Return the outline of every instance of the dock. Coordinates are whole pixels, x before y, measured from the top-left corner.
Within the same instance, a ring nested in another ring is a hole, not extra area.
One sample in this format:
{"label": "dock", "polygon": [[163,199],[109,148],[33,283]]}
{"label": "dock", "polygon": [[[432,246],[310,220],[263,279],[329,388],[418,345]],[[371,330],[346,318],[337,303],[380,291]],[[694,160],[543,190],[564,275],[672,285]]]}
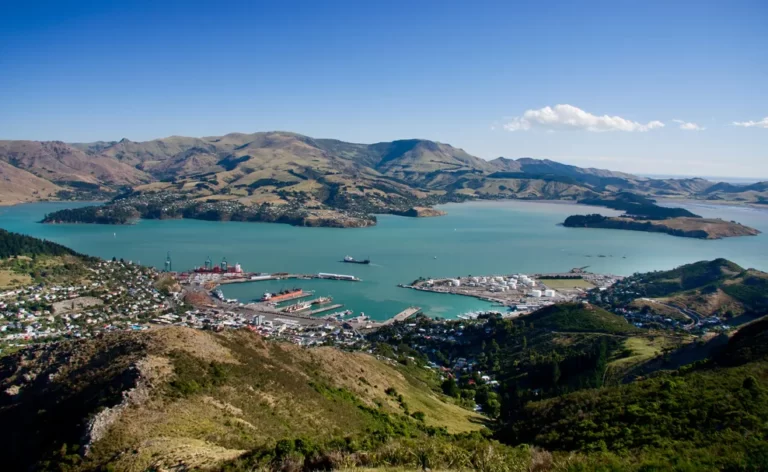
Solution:
{"label": "dock", "polygon": [[422,308],[413,306],[407,308],[394,316],[382,322],[370,321],[370,320],[361,322],[354,319],[347,321],[354,326],[356,325],[360,328],[372,329],[390,325],[396,322],[404,321],[420,312]]}
{"label": "dock", "polygon": [[[301,303],[306,303],[311,304],[305,308],[301,308],[293,312],[294,313],[300,312],[309,309],[311,305],[315,305],[322,304],[330,303],[332,300],[329,298],[324,301],[321,300],[328,297],[322,297],[315,299],[306,301]],[[282,312],[286,312],[290,308],[296,305],[296,304],[285,306],[277,309]],[[300,297],[303,298],[305,297]]]}
{"label": "dock", "polygon": [[358,277],[351,275],[327,273],[309,274],[276,273],[264,275],[246,273],[241,276],[231,277],[223,277],[219,276],[211,280],[207,280],[206,283],[221,284],[243,283],[276,280],[287,280],[291,279],[300,280],[309,280],[318,279],[327,280],[350,281],[356,282],[361,281]]}
{"label": "dock", "polygon": [[278,302],[275,302],[278,304],[289,301],[302,299],[305,298],[310,297],[314,295],[314,291],[310,291],[299,294],[298,294],[294,296],[288,297],[282,299]]}
{"label": "dock", "polygon": [[409,307],[404,310],[393,317],[379,324],[383,326],[389,325],[399,321],[404,321],[420,312],[422,308],[418,307]]}
{"label": "dock", "polygon": [[343,307],[343,305],[341,304],[336,304],[316,309],[309,312],[304,315],[308,316],[312,316],[325,312]]}

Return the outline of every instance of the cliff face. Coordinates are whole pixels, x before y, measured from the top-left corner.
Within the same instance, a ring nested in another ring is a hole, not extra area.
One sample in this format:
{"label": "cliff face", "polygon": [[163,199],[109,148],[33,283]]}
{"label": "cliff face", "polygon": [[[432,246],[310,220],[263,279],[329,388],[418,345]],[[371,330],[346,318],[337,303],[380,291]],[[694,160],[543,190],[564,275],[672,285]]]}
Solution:
{"label": "cliff face", "polygon": [[663,233],[675,236],[702,239],[720,239],[728,237],[751,236],[759,234],[758,230],[733,222],[716,219],[694,218],[673,218],[662,220],[644,220],[621,217],[607,217],[596,215],[574,215],[567,218],[562,226],[571,227],[614,229]]}

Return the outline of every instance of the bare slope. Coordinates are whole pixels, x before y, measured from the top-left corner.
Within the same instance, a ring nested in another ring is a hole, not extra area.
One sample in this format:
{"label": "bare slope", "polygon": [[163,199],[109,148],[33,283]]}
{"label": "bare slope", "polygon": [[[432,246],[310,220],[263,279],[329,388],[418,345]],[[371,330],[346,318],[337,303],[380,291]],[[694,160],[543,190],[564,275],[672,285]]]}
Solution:
{"label": "bare slope", "polygon": [[57,194],[62,188],[51,182],[36,176],[29,172],[14,166],[4,161],[0,161],[0,205],[7,205],[25,202],[37,201],[47,199],[55,199]]}

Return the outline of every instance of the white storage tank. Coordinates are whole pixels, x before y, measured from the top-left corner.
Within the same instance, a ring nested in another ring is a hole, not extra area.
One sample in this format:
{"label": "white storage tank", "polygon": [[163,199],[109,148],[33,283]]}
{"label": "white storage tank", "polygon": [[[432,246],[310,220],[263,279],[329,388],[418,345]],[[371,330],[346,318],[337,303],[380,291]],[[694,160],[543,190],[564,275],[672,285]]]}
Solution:
{"label": "white storage tank", "polygon": [[542,291],[540,290],[532,290],[530,293],[531,296],[537,298],[541,297],[542,295]]}
{"label": "white storage tank", "polygon": [[450,284],[455,287],[459,287],[461,284],[461,283],[459,279],[451,279]]}
{"label": "white storage tank", "polygon": [[549,289],[544,291],[544,296],[547,297],[554,297],[556,296],[556,292],[553,290]]}

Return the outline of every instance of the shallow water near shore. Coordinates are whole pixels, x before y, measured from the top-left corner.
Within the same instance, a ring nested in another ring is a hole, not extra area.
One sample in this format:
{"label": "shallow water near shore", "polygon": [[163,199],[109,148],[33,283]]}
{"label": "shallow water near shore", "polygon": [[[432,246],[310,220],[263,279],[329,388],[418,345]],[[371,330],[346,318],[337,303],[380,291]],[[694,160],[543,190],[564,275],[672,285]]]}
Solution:
{"label": "shallow water near shore", "polygon": [[[762,231],[763,235],[710,241],[631,231],[567,228],[557,225],[571,214],[599,213],[616,216],[613,210],[578,205],[547,202],[497,201],[440,205],[447,215],[433,218],[411,218],[381,215],[375,227],[354,229],[304,228],[278,224],[198,221],[194,220],[144,220],[132,226],[81,225],[43,225],[38,223],[47,212],[84,205],[88,203],[39,203],[0,208],[0,228],[58,242],[86,254],[107,258],[117,257],[161,268],[170,250],[174,270],[183,271],[203,264],[208,255],[216,264],[225,256],[230,264],[238,262],[249,272],[336,273],[359,276],[363,282],[312,280],[273,281],[223,285],[224,296],[247,301],[260,297],[265,292],[298,286],[319,296],[330,295],[346,309],[363,312],[375,319],[385,319],[412,305],[419,306],[429,315],[452,318],[464,312],[491,308],[492,304],[467,297],[427,293],[396,287],[422,277],[447,277],[465,275],[560,272],[587,265],[589,271],[622,275],[670,268],[700,260],[724,257],[746,267],[768,270],[768,210],[684,202],[681,206],[703,216],[734,220]],[[373,260],[370,265],[347,264],[339,262],[345,255]]]}

